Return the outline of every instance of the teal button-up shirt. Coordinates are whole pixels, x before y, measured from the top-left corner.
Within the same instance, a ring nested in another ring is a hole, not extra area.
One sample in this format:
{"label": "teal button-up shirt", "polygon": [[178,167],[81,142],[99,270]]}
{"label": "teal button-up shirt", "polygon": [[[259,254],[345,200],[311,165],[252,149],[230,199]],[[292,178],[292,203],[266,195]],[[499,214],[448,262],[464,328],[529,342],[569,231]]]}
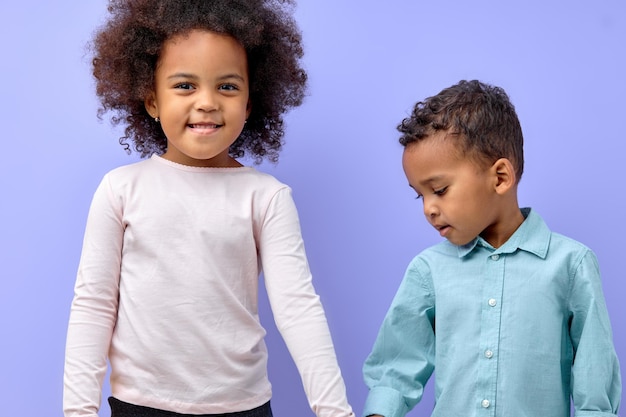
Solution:
{"label": "teal button-up shirt", "polygon": [[373,349],[364,366],[365,380],[370,389],[363,415],[379,414],[388,417],[402,417],[421,400],[424,385],[436,370],[434,417],[569,417],[572,397],[577,416],[612,416],[617,414],[621,393],[619,363],[613,346],[611,328],[604,299],[596,257],[590,249],[571,239],[550,231],[539,215],[528,209],[522,209],[526,220],[503,246],[495,249],[480,237],[465,246],[456,246],[446,241],[425,250],[410,263],[402,283],[383,322]]}

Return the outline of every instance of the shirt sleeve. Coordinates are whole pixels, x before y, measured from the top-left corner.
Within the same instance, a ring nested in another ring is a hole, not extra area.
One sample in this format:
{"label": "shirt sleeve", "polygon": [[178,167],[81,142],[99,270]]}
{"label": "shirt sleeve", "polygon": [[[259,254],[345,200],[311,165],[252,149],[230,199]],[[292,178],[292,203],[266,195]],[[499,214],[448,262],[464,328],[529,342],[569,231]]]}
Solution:
{"label": "shirt sleeve", "polygon": [[576,417],[584,417],[617,416],[621,394],[621,385],[619,364],[613,344],[611,327],[603,295],[598,264],[595,255],[590,250],[586,250],[576,268],[571,281],[570,308],[571,316],[570,333],[575,353],[575,357],[572,369],[572,395]]}
{"label": "shirt sleeve", "polygon": [[66,345],[64,376],[63,408],[66,417],[97,417],[102,395],[102,386],[107,367],[107,356],[117,315],[122,243],[124,230],[121,218],[121,209],[113,203],[109,183],[106,176],[96,191],[91,205],[86,226],[82,252],[75,287],[75,294],[71,306]]}
{"label": "shirt sleeve", "polygon": [[319,297],[314,288],[301,234],[298,216],[289,188],[285,187],[277,192],[271,201],[262,224],[259,247],[268,296],[276,324],[299,371],[311,409],[319,417],[345,417],[353,415],[352,410],[347,401],[345,385],[339,368],[324,311]]}
{"label": "shirt sleeve", "polygon": [[379,414],[385,417],[403,417],[421,400],[425,386],[434,369],[435,351],[435,308],[432,284],[423,279],[418,267],[420,261],[417,257],[409,266],[382,324],[371,353],[364,363],[363,371],[365,382],[370,390],[363,412],[363,416]]}

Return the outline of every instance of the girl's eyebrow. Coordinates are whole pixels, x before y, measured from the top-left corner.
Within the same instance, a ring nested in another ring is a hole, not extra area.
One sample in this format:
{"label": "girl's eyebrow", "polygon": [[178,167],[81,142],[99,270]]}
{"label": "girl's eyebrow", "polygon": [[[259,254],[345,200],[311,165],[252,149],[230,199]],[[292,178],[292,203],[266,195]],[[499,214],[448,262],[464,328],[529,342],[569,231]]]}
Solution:
{"label": "girl's eyebrow", "polygon": [[[168,80],[179,79],[179,78],[196,80],[200,78],[193,74],[189,73],[185,73],[179,72],[181,73],[176,73],[171,75],[167,77]],[[236,73],[231,74],[226,74],[222,76],[218,77],[218,81],[223,81],[229,79],[237,79],[245,83],[245,78],[241,75]]]}
{"label": "girl's eyebrow", "polygon": [[185,78],[186,79],[197,79],[198,77],[192,74],[188,73],[176,73],[167,77],[167,79]]}
{"label": "girl's eyebrow", "polygon": [[241,75],[237,73],[233,73],[231,74],[227,74],[222,76],[217,79],[221,81],[228,79],[236,79],[242,82],[245,82],[245,78]]}

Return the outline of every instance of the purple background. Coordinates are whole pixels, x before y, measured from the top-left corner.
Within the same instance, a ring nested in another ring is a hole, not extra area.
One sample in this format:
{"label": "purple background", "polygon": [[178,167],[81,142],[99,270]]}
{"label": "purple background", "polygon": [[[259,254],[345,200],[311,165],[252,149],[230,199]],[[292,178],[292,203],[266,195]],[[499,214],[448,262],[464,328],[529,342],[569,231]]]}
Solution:
{"label": "purple background", "polygon": [[[621,249],[624,234],[624,183],[626,68],[626,3],[620,0],[578,1],[520,1],[506,4],[495,0],[426,2],[415,0],[366,1],[330,0],[302,0],[296,10],[306,45],[305,65],[310,75],[310,94],[303,106],[288,115],[287,142],[280,164],[260,167],[293,187],[316,285],[324,303],[352,405],[359,415],[367,392],[360,370],[408,262],[417,253],[440,239],[426,223],[402,173],[395,126],[409,112],[414,102],[462,79],[476,78],[505,87],[517,108],[526,137],[526,169],[520,191],[520,204],[533,206],[553,229],[590,245],[599,258],[618,352],[626,369],[625,304],[626,287]],[[0,306],[0,416],[60,416],[65,333],[86,216],[93,191],[106,171],[137,159],[126,155],[116,141],[121,132],[96,119],[97,108],[85,45],[107,10],[105,0],[47,2],[23,0],[0,5],[0,74],[2,143],[5,155],[0,171],[2,227],[0,254],[2,284]],[[276,330],[262,293],[263,322],[267,325],[274,412],[277,417],[311,415],[293,364]],[[428,415],[433,403],[430,387],[425,399],[410,415]]]}

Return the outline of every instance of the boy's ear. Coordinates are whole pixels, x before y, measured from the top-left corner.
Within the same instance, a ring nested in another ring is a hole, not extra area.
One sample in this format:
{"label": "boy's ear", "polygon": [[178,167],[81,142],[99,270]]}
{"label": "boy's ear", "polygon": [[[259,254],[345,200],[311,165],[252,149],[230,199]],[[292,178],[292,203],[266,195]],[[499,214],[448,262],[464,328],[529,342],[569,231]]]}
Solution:
{"label": "boy's ear", "polygon": [[159,117],[158,106],[157,108],[156,100],[154,92],[150,92],[144,101],[144,105],[149,115],[154,118]]}
{"label": "boy's ear", "polygon": [[501,194],[505,193],[515,186],[517,182],[515,168],[509,159],[505,158],[500,158],[492,165],[491,170],[494,180],[494,188],[497,194]]}

